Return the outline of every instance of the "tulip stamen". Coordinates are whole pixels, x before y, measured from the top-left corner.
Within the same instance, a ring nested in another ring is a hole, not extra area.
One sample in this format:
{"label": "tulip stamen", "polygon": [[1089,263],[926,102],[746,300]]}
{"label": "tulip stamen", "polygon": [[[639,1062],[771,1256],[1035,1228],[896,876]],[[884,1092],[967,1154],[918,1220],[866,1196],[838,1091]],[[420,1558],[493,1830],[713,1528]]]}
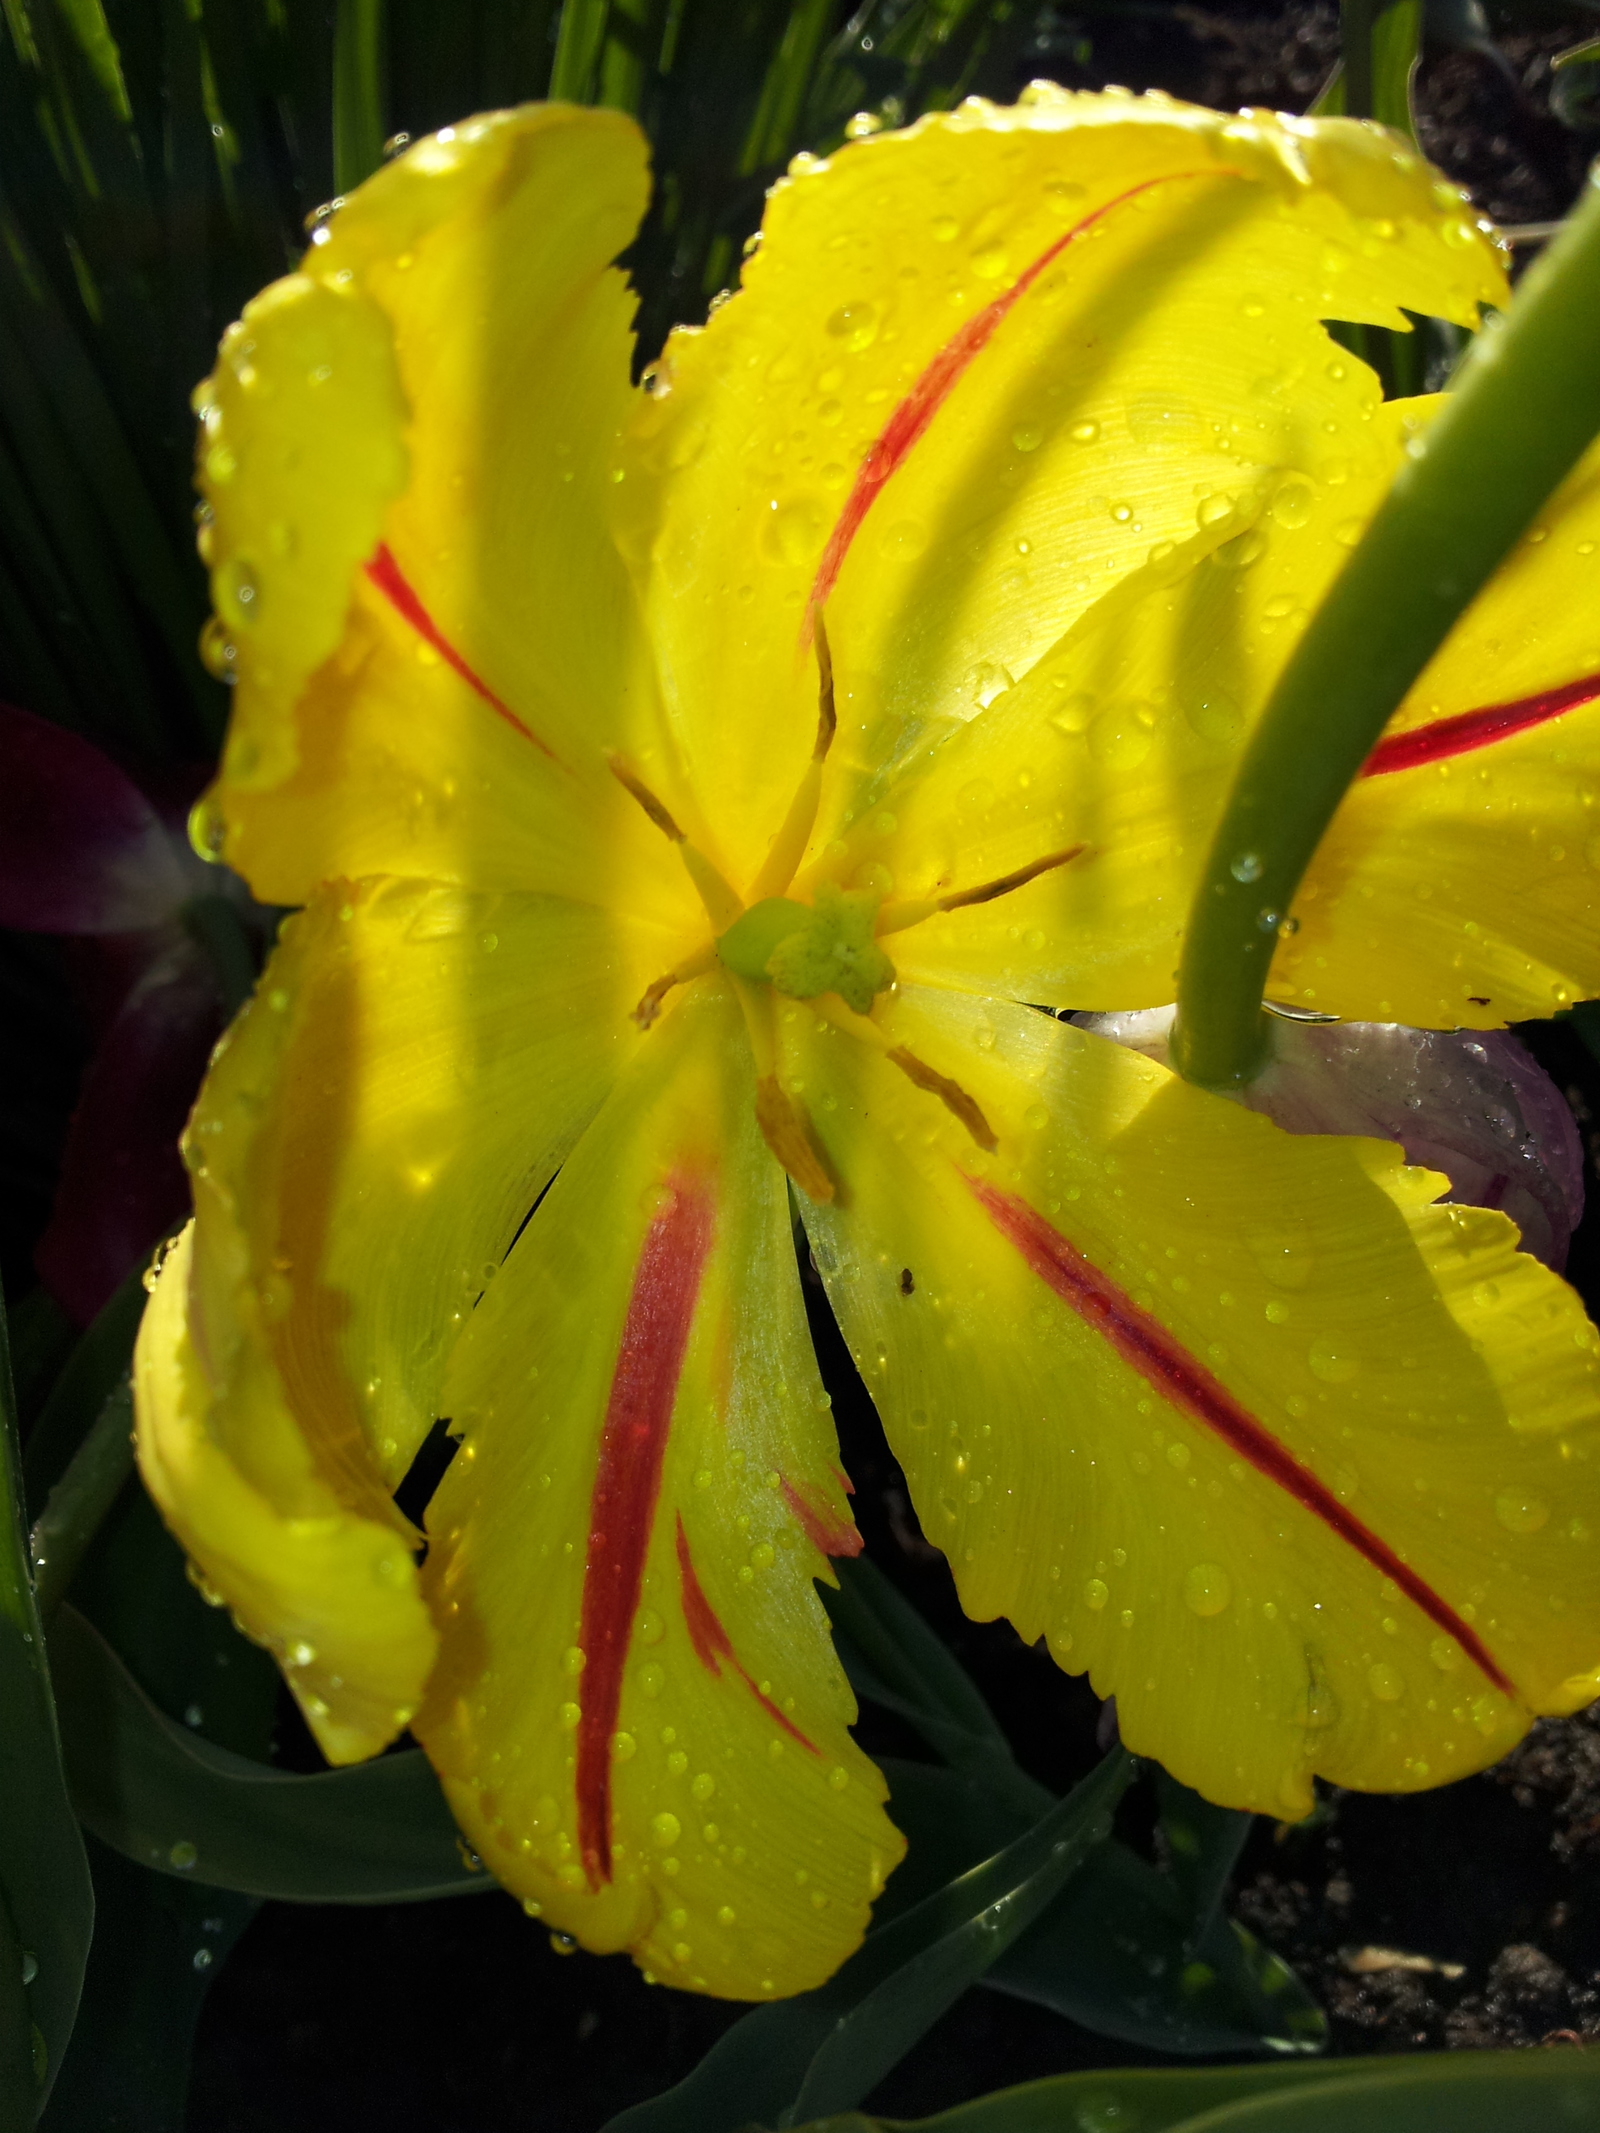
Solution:
{"label": "tulip stamen", "polygon": [[713,968],[718,960],[716,942],[709,942],[689,958],[652,982],[631,1013],[631,1017],[642,1030],[650,1028],[659,1016],[661,1005],[670,991]]}
{"label": "tulip stamen", "polygon": [[771,1154],[794,1183],[815,1203],[830,1203],[836,1196],[836,1187],[813,1143],[809,1121],[802,1107],[783,1089],[779,1075],[779,1044],[771,992],[735,975],[733,979],[749,1034],[757,1072],[756,1121]]}
{"label": "tulip stamen", "polygon": [[824,765],[835,735],[837,724],[831,651],[820,611],[815,619],[814,641],[819,673],[819,715],[813,753],[785,817],[749,894],[750,904],[784,894],[797,872],[814,828],[820,802]]}
{"label": "tulip stamen", "polygon": [[669,810],[620,753],[608,750],[605,757],[612,774],[650,819],[676,847],[714,927],[721,933],[739,916],[744,906],[714,863],[690,841]]}
{"label": "tulip stamen", "polygon": [[819,998],[807,1003],[837,1028],[874,1046],[920,1089],[939,1098],[982,1150],[993,1154],[999,1141],[977,1101],[955,1080],[937,1071],[904,1045],[897,1044],[871,1017],[858,1014],[844,1003],[833,998]]}
{"label": "tulip stamen", "polygon": [[940,897],[886,903],[880,910],[876,930],[878,936],[908,929],[935,915],[992,901],[1022,887],[1047,872],[1070,863],[1091,849],[1086,845],[1080,844],[1054,852],[974,888],[950,892]]}

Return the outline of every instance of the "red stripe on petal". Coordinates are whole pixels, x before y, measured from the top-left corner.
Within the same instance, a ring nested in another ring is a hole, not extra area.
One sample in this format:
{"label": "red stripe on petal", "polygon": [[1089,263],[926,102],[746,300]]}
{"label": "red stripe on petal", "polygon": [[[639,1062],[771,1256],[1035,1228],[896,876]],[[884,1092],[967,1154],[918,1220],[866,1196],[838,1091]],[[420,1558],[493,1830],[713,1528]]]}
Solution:
{"label": "red stripe on petal", "polygon": [[697,1658],[719,1680],[725,1658],[769,1717],[815,1756],[822,1752],[757,1685],[733,1652],[731,1641],[700,1586],[681,1514],[677,1514],[676,1544],[684,1615]]}
{"label": "red stripe on petal", "polygon": [[580,1850],[590,1885],[595,1888],[611,1878],[611,1745],[620,1705],[623,1669],[638,1606],[677,1388],[714,1225],[712,1195],[700,1181],[669,1179],[671,1200],[646,1231],[627,1311],[604,1424],[591,1506],[581,1609],[580,1642],[585,1658],[577,1742],[576,1793]]}
{"label": "red stripe on petal", "polygon": [[801,649],[809,648],[815,616],[831,593],[853,539],[879,493],[924,433],[962,376],[1018,302],[1062,253],[1092,232],[1113,210],[1157,187],[1191,178],[1242,175],[1228,166],[1177,172],[1142,182],[1098,208],[1048,246],[1010,287],[961,327],[930,362],[867,453],[825,549],[813,585],[802,626]]}
{"label": "red stripe on petal", "polygon": [[1418,767],[1470,752],[1541,725],[1568,710],[1600,698],[1600,674],[1592,674],[1539,694],[1450,716],[1380,741],[1363,766],[1362,776],[1371,777]]}
{"label": "red stripe on petal", "polygon": [[1490,1682],[1509,1697],[1518,1693],[1474,1631],[1376,1534],[1350,1512],[1314,1473],[1305,1467],[1150,1313],[1142,1309],[1086,1256],[1022,1200],[970,1179],[968,1185],[994,1224],[1019,1251],[1034,1272],[1164,1398],[1206,1428],[1391,1580],[1430,1620],[1456,1640]]}
{"label": "red stripe on petal", "polygon": [[782,1494],[815,1548],[828,1557],[853,1557],[861,1553],[864,1545],[862,1537],[850,1517],[841,1518],[820,1510],[786,1478],[782,1481]]}
{"label": "red stripe on petal", "polygon": [[363,566],[366,576],[393,608],[469,687],[520,736],[531,743],[552,761],[557,760],[549,746],[497,695],[444,636],[400,568],[390,548],[381,542],[373,557]]}

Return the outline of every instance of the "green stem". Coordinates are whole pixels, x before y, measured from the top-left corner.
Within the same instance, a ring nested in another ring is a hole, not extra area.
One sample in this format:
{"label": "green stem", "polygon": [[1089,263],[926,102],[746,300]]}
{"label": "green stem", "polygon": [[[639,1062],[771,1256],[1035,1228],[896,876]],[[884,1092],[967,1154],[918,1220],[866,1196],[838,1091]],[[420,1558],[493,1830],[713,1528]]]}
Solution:
{"label": "green stem", "polygon": [[1201,879],[1184,942],[1173,1058],[1187,1078],[1215,1089],[1239,1085],[1259,1071],[1265,1048],[1260,1004],[1280,926],[1328,823],[1391,716],[1453,625],[1600,428],[1600,190],[1593,175],[1561,235],[1529,270],[1506,317],[1479,334],[1433,426],[1413,440],[1389,494],[1290,659],[1247,749]]}
{"label": "green stem", "polygon": [[131,1383],[125,1379],[107,1398],[97,1418],[56,1486],[52,1489],[29,1539],[35,1601],[41,1619],[46,1625],[65,1596],[85,1552],[134,1468]]}
{"label": "green stem", "polygon": [[333,59],[333,158],[335,190],[345,196],[380,166],[384,141],[382,75],[384,0],[338,0],[335,23]]}

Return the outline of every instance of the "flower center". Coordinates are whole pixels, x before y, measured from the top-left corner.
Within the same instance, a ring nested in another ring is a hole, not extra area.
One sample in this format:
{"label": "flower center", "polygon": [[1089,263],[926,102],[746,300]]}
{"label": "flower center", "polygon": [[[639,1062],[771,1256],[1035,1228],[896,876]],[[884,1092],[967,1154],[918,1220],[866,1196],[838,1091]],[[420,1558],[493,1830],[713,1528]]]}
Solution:
{"label": "flower center", "polygon": [[810,842],[819,809],[824,768],[836,729],[831,652],[820,611],[813,632],[819,672],[819,720],[813,754],[772,846],[745,899],[740,898],[709,859],[692,844],[664,804],[620,756],[609,759],[613,773],[668,839],[675,843],[711,920],[713,938],[649,986],[632,1014],[642,1030],[651,1027],[671,990],[719,967],[733,979],[744,1013],[757,1068],[757,1118],[770,1150],[794,1181],[814,1200],[831,1200],[836,1188],[812,1140],[808,1119],[781,1084],[774,994],[814,1003],[819,1013],[879,1050],[919,1088],[939,1099],[980,1145],[993,1150],[996,1139],[977,1102],[959,1085],[892,1040],[872,1017],[877,998],[895,985],[895,967],[879,942],[883,935],[908,929],[935,915],[992,900],[1084,854],[1081,844],[1051,853],[1000,878],[940,896],[885,904],[878,894],[820,881],[809,905],[786,895]]}

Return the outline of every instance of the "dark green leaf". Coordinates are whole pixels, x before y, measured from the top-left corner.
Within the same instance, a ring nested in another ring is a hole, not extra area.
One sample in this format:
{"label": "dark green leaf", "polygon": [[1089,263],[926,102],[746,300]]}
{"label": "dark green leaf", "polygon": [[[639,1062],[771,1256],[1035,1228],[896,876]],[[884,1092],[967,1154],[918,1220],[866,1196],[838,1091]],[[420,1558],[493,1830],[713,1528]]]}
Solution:
{"label": "dark green leaf", "polygon": [[685,2082],[612,2120],[606,2133],[732,2133],[755,2118],[783,2128],[809,2113],[846,2110],[863,2097],[971,1983],[976,1982],[1039,1915],[1109,1833],[1111,1813],[1134,1773],[1133,1761],[1117,1749],[1067,1797],[1001,1851],[871,1934],[828,1984],[811,1993],[753,2012],[724,2036]]}
{"label": "dark green leaf", "polygon": [[[1152,1866],[1115,1838],[1102,1845],[1036,1924],[985,1974],[983,1985],[1044,2005],[1098,2033],[1175,2055],[1270,2051],[1300,2054],[1320,2050],[1327,2032],[1323,2016],[1292,1971],[1218,1910],[1221,1860],[1232,1862],[1236,1833],[1219,1820],[1229,1811],[1205,1808],[1217,1821],[1183,1878]],[[909,1857],[891,1882],[884,1903],[890,1910],[971,1864],[1014,1836],[1017,1819],[979,1781],[923,1765],[885,1759],[894,1818],[909,1839]]]}
{"label": "dark green leaf", "polygon": [[[0,1898],[16,1948],[30,2025],[37,2028],[42,2043],[44,2084],[53,2081],[72,2032],[93,1925],[93,1897],[83,1845],[67,1796],[44,1641],[29,1579],[22,1519],[20,1468],[4,1311],[0,1308]],[[15,2020],[15,1994],[0,1989],[0,2020]]]}
{"label": "dark green leaf", "polygon": [[255,1898],[183,1882],[139,1868],[90,1837],[88,1844],[96,1895],[95,1932],[76,2029],[42,2125],[42,2133],[183,2133],[194,2036],[206,1993],[234,1943],[260,1906]]}
{"label": "dark green leaf", "polygon": [[[916,2123],[917,2133],[1564,2133],[1585,2133],[1600,2122],[1600,2070],[1576,2050],[1434,2054],[1385,2062],[1357,2059],[1323,2065],[1079,2073],[1002,2091]],[[873,2133],[909,2123],[855,2117],[830,2121],[826,2133]],[[802,2133],[824,2133],[817,2124]]]}
{"label": "dark green leaf", "polygon": [[1216,1916],[1226,1884],[1234,1870],[1253,1823],[1251,1814],[1216,1806],[1154,1765],[1153,1775],[1159,1806],[1159,1824],[1165,1841],[1170,1874],[1191,1926],[1192,1937],[1197,1943]]}
{"label": "dark green leaf", "polygon": [[494,1886],[482,1869],[468,1866],[435,1777],[420,1751],[408,1751],[350,1769],[303,1776],[279,1772],[214,1744],[162,1714],[138,1687],[105,1641],[73,1607],[65,1606],[53,1631],[65,1759],[74,1804],[85,1825],[103,1842],[142,1865],[221,1888],[291,1901],[369,1903],[417,1900]]}
{"label": "dark green leaf", "polygon": [[916,1610],[865,1557],[838,1562],[839,1588],[821,1588],[834,1628],[839,1655],[858,1694],[907,1719],[949,1766],[981,1778],[986,1788],[1007,1802],[1024,1824],[1037,1818],[1050,1803],[1050,1794],[1017,1768],[1006,1739],[974,1682]]}

